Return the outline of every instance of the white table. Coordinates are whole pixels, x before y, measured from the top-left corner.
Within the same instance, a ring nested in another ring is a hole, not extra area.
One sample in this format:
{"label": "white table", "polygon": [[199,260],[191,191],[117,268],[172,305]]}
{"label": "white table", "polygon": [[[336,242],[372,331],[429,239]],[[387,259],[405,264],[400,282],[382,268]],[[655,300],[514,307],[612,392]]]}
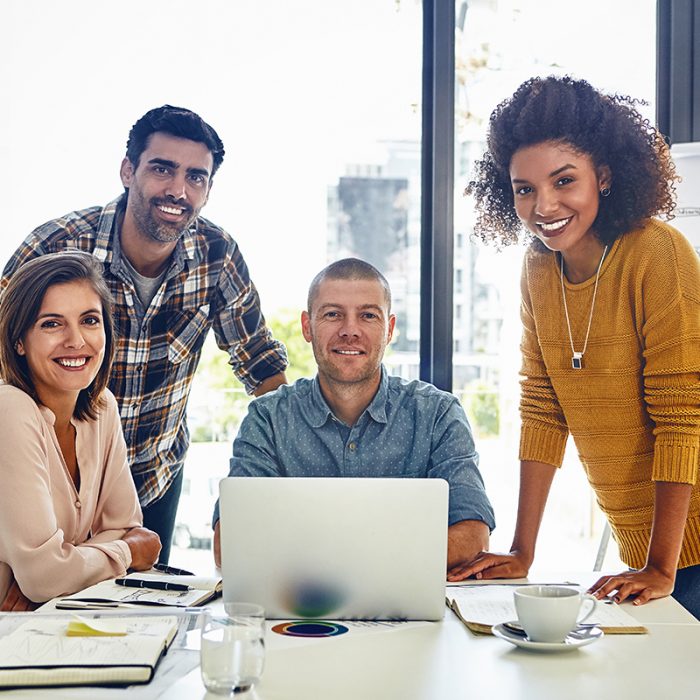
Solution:
{"label": "white table", "polygon": [[[249,696],[258,700],[359,700],[442,700],[495,698],[551,700],[606,700],[611,697],[620,700],[671,697],[675,700],[700,697],[700,624],[670,597],[639,607],[624,607],[650,630],[647,635],[609,635],[593,644],[572,652],[553,654],[535,653],[519,649],[495,637],[474,635],[448,610],[443,622],[354,636],[349,634],[309,644],[268,651],[264,676],[255,693]],[[174,685],[168,693],[168,700],[198,700],[207,697],[197,669]],[[596,575],[588,574],[568,579],[589,583]]]}
{"label": "white table", "polygon": [[[608,700],[646,699],[668,697],[679,699],[700,697],[700,624],[670,597],[637,608],[630,605],[625,608],[650,630],[647,635],[609,635],[593,644],[569,653],[545,654],[522,650],[494,637],[472,635],[447,608],[443,622],[346,635],[311,642],[303,639],[269,639],[264,677],[255,691],[240,697],[255,700],[437,700],[496,698],[551,700]],[[216,697],[206,693],[197,668],[160,695],[168,700],[211,700]],[[69,688],[33,694],[29,691],[0,692],[0,700],[23,698],[72,698]],[[568,579],[588,583],[595,575],[589,574]],[[116,691],[92,690],[95,699]],[[540,580],[565,580],[548,577]]]}

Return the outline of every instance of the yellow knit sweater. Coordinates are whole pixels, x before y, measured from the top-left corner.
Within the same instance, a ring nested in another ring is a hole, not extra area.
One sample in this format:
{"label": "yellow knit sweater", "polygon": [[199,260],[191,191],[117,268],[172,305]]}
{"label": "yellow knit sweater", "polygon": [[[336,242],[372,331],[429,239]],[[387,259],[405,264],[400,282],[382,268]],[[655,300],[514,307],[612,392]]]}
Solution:
{"label": "yellow knit sweater", "polygon": [[[654,508],[654,480],[694,484],[679,564],[680,568],[700,563],[700,355],[700,258],[685,238],[671,226],[651,219],[644,227],[620,237],[609,249],[601,270],[588,344],[581,369],[573,369],[561,287],[558,255],[533,248],[525,256],[522,279],[522,377],[520,458],[561,466],[567,436],[570,431],[599,504],[609,521],[623,561],[633,568],[645,565]],[[564,282],[575,350],[581,351],[584,343],[596,277],[579,284]]]}

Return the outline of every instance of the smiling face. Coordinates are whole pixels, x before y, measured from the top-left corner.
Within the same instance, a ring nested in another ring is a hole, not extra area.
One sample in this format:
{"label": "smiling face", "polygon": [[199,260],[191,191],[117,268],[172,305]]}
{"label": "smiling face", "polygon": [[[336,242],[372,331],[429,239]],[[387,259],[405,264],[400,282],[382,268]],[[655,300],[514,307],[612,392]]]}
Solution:
{"label": "smiling face", "polygon": [[17,345],[17,352],[26,358],[30,377],[39,398],[43,404],[50,406],[55,403],[57,398],[69,396],[76,401],[80,391],[91,384],[102,364],[105,350],[105,332],[103,324],[102,303],[99,296],[88,282],[77,281],[50,286],[44,295],[36,321],[31,325]]}
{"label": "smiling face", "polygon": [[206,203],[210,189],[213,164],[213,157],[206,144],[173,136],[163,132],[155,132],[150,138],[136,168],[126,157],[122,163],[121,170],[122,184],[129,189],[125,219],[125,225],[132,227],[144,237],[162,243],[174,243],[188,229]]}
{"label": "smiling face", "polygon": [[545,142],[519,149],[511,158],[510,173],[516,213],[524,225],[550,250],[559,251],[566,257],[588,248],[597,249],[602,247],[591,228],[598,214],[600,189],[610,186],[610,174],[607,168],[596,169],[589,155],[576,151],[565,143]]}
{"label": "smiling face", "polygon": [[311,309],[302,313],[302,329],[305,339],[311,343],[318,367],[319,379],[324,390],[329,391],[336,385],[371,385],[375,388],[379,381],[381,364],[385,349],[393,334],[395,318],[389,311],[385,289],[378,280],[366,280],[326,279],[319,284]]}

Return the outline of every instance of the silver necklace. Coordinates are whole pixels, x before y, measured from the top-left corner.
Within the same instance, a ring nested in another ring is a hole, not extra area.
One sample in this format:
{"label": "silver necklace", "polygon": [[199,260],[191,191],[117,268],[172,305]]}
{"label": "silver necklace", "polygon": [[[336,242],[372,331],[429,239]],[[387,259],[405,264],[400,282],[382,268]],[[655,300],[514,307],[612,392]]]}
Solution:
{"label": "silver necklace", "polygon": [[565,292],[563,266],[563,255],[560,254],[560,280],[564,307],[572,355],[571,361],[573,369],[581,369],[583,366],[583,356],[586,351],[592,320],[599,278],[601,268],[609,246],[605,246],[597,269],[596,274],[593,296],[583,348],[579,353],[575,349],[571,329]]}

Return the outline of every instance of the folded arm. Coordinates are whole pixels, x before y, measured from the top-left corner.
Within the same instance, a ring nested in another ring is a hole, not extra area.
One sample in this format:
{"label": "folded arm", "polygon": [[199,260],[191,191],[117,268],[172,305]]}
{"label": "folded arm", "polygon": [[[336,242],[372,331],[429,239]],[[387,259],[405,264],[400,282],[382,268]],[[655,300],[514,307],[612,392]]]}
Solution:
{"label": "folded arm", "polygon": [[[132,561],[130,546],[122,538],[122,534],[141,524],[141,515],[132,481],[125,463],[118,469],[104,473],[97,510],[99,515],[91,525],[95,537],[85,542],[79,542],[78,525],[70,526],[75,532],[65,532],[58,519],[57,508],[67,511],[75,507],[67,478],[49,468],[50,441],[29,397],[16,404],[11,400],[4,401],[0,415],[0,443],[5,447],[0,454],[0,475],[3,485],[0,495],[0,559],[10,567],[17,584],[25,596],[34,601],[43,601],[65,593],[72,592],[103,579],[123,574]],[[115,531],[116,539],[104,542],[100,532]],[[65,523],[76,522],[72,516],[66,516]]]}

